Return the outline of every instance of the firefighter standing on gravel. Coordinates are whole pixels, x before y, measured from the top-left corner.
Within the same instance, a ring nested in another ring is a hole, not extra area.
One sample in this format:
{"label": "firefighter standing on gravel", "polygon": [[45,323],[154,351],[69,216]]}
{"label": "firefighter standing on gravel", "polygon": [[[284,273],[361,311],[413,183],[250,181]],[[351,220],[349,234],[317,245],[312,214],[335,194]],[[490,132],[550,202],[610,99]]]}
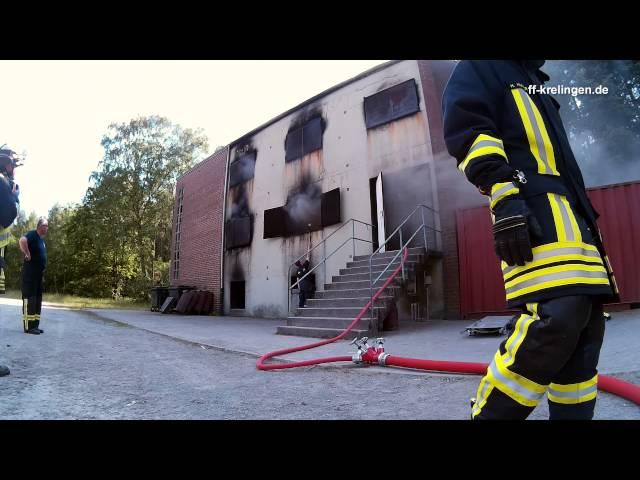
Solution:
{"label": "firefighter standing on gravel", "polygon": [[582,175],[571,149],[554,99],[539,89],[550,78],[539,69],[545,61],[461,61],[454,70],[443,95],[444,135],[449,153],[457,159],[458,167],[479,190],[490,199],[495,249],[501,261],[508,307],[522,310],[509,336],[500,346],[479,386],[476,397],[472,402],[472,419],[525,419],[547,393],[551,419],[589,419],[593,417],[597,391],[597,366],[604,333],[603,303],[614,300],[618,292],[596,222],[598,215],[587,197]]}
{"label": "firefighter standing on gravel", "polygon": [[48,232],[48,220],[44,217],[39,217],[36,230],[31,230],[19,239],[19,246],[24,256],[22,276],[23,320],[24,332],[30,334],[41,334],[45,332],[39,328],[43,290],[43,277],[47,264],[47,259],[46,246],[43,239]]}

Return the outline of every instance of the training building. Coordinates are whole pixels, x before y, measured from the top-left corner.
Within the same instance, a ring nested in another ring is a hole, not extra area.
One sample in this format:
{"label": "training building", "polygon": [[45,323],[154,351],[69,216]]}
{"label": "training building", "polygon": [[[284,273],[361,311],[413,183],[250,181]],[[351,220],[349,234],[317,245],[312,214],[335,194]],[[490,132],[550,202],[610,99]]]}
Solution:
{"label": "training building", "polygon": [[[413,289],[429,288],[428,303],[420,302],[431,318],[464,318],[505,311],[504,290],[492,246],[487,200],[474,189],[457,169],[455,160],[447,154],[442,133],[441,95],[455,63],[449,61],[402,60],[384,63],[321,93],[251,131],[215,153],[182,176],[177,182],[172,250],[171,285],[187,285],[215,292],[215,311],[228,315],[287,318],[294,305],[289,288],[295,281],[295,262],[311,248],[312,279],[318,291],[335,281],[345,281],[345,265],[355,269],[421,204],[385,247],[387,252],[399,249],[401,233],[404,243],[422,222],[429,227],[419,234],[430,260],[423,263]],[[640,280],[629,273],[627,305],[640,301]],[[628,201],[639,192],[638,184],[600,190],[614,191]],[[633,236],[640,242],[640,217],[630,211]],[[495,272],[495,278],[478,274],[483,267]],[[614,232],[617,227],[606,226],[604,233],[606,242],[608,231]],[[612,251],[610,255],[615,270],[618,260]],[[406,307],[401,312],[405,317],[410,314]]]}

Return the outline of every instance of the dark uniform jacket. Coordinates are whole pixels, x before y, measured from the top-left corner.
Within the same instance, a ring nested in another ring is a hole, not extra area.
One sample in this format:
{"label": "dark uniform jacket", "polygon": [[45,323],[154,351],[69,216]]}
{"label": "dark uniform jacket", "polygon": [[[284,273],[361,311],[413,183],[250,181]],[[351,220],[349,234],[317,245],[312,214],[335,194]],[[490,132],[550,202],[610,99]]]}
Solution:
{"label": "dark uniform jacket", "polygon": [[299,289],[306,292],[312,292],[315,288],[312,282],[311,275],[308,276],[300,281],[303,276],[306,275],[310,268],[309,260],[305,260],[301,265],[300,261],[296,262],[297,271],[296,275],[299,282]]}
{"label": "dark uniform jacket", "polygon": [[457,159],[458,167],[475,186],[490,197],[491,207],[513,194],[524,199],[542,227],[543,237],[532,237],[533,260],[522,266],[509,266],[502,261],[502,268],[508,305],[513,307],[566,295],[597,295],[608,301],[616,300],[617,288],[596,222],[598,215],[587,196],[581,172],[572,151],[559,114],[559,105],[550,95],[534,92],[530,86],[541,85],[550,78],[538,68],[544,62],[510,61],[461,61],[454,70],[443,95],[444,135],[449,153]]}
{"label": "dark uniform jacket", "polygon": [[17,215],[17,210],[16,199],[12,191],[12,182],[4,174],[0,173],[0,231],[7,229],[11,226]]}

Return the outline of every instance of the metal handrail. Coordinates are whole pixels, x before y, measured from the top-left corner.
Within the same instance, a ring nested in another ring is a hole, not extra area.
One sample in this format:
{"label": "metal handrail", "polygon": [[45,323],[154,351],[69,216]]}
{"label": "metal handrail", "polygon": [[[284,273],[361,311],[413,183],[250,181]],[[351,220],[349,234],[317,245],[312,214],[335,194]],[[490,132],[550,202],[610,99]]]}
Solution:
{"label": "metal handrail", "polygon": [[[408,246],[421,229],[423,233],[424,247],[426,252],[428,249],[426,231],[427,229],[442,233],[439,229],[426,225],[424,218],[424,209],[431,210],[435,215],[439,212],[431,207],[422,204],[418,204],[411,213],[409,213],[401,223],[369,257],[369,271],[370,293],[371,298],[369,307],[372,319],[373,317],[373,285],[378,282],[401,253],[403,248],[402,232],[401,227],[421,208],[422,221],[418,227],[404,244]],[[374,281],[372,281],[372,262],[374,255],[378,253],[399,231],[400,247],[397,253],[386,266]],[[404,262],[402,265],[402,279],[405,280]]]}
{"label": "metal handrail", "polygon": [[373,227],[371,228],[376,229],[377,227],[353,218],[346,221],[338,228],[328,236],[320,242],[313,247],[309,249],[292,263],[290,264],[289,269],[298,261],[300,260],[317,248],[319,246],[323,244],[330,238],[339,231],[346,225],[351,222],[357,222],[367,226]]}
{"label": "metal handrail", "polygon": [[[355,224],[356,222],[364,225],[370,227],[374,230],[378,227],[353,218],[346,221],[332,233],[295,260],[294,262],[290,264],[287,270],[287,276],[286,280],[287,284],[287,315],[289,315],[290,310],[291,290],[297,286],[305,278],[321,265],[325,264],[328,259],[346,244],[349,240],[353,240],[353,248],[352,257],[355,257],[355,240],[357,240],[373,244],[374,242],[356,237],[355,236]],[[352,236],[348,238],[338,247],[328,255],[324,257],[322,261],[318,263],[310,270],[293,284],[289,286],[291,269],[296,263],[309,254],[319,246],[325,244],[327,240],[349,223],[352,223]]]}

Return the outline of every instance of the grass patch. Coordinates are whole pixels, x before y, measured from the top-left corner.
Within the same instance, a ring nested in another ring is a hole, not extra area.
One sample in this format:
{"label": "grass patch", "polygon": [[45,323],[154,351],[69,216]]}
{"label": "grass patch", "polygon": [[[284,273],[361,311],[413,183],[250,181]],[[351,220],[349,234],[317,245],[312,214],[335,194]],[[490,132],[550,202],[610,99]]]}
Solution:
{"label": "grass patch", "polygon": [[[141,310],[146,310],[150,309],[150,302],[126,298],[117,300],[109,298],[95,298],[49,293],[45,293],[43,297],[43,303],[47,303],[72,308],[93,308],[116,309]],[[7,290],[5,298],[22,300],[21,292],[16,290]]]}

